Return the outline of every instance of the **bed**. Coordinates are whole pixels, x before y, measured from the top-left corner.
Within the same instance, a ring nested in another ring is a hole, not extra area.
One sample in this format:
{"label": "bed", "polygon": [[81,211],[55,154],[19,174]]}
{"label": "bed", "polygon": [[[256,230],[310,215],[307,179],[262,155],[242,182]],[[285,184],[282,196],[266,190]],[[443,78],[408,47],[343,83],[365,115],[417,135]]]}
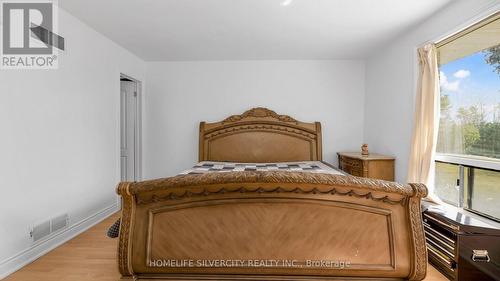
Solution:
{"label": "bed", "polygon": [[119,270],[123,279],[152,280],[422,280],[426,275],[427,258],[421,219],[420,200],[428,192],[423,184],[407,184],[355,177],[343,174],[322,160],[321,126],[319,122],[305,123],[286,115],[280,115],[266,108],[255,108],[238,115],[234,115],[215,123],[201,122],[199,136],[199,164],[174,177],[138,182],[121,182],[116,191],[122,198],[122,221],[119,229],[118,262]]}

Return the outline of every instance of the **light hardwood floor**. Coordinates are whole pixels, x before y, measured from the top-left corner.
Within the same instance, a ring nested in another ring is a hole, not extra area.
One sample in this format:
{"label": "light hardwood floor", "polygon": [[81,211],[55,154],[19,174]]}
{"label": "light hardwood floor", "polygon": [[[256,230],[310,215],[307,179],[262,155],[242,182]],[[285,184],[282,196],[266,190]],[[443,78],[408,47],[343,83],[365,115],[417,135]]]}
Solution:
{"label": "light hardwood floor", "polygon": [[[90,280],[117,281],[121,279],[117,269],[116,256],[117,239],[109,239],[105,234],[107,229],[119,216],[119,214],[115,214],[100,223],[28,265],[6,278],[5,281],[85,281]],[[445,281],[448,280],[431,266],[429,266],[427,276],[425,281]]]}

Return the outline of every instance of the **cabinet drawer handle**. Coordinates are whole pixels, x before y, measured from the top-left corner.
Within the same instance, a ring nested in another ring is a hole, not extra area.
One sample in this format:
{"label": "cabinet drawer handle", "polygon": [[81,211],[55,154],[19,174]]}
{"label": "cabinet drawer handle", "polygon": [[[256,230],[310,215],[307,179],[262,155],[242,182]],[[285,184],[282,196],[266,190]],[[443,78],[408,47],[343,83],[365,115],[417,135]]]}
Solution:
{"label": "cabinet drawer handle", "polygon": [[472,259],[475,262],[490,262],[490,258],[487,250],[473,250]]}

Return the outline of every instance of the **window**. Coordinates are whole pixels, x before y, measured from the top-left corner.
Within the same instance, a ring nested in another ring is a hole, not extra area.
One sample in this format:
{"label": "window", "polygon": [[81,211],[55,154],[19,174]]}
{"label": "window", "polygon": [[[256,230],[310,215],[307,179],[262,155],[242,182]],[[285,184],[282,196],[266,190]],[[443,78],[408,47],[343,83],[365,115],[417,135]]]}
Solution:
{"label": "window", "polygon": [[459,180],[460,174],[459,169],[459,165],[442,162],[436,162],[435,171],[435,183],[436,189],[435,191],[437,196],[444,201],[453,205],[458,206],[459,204]]}
{"label": "window", "polygon": [[469,210],[494,219],[500,220],[500,14],[498,13],[481,22],[437,44],[440,75],[440,117],[437,148],[436,149],[435,187],[437,196],[446,202]]}

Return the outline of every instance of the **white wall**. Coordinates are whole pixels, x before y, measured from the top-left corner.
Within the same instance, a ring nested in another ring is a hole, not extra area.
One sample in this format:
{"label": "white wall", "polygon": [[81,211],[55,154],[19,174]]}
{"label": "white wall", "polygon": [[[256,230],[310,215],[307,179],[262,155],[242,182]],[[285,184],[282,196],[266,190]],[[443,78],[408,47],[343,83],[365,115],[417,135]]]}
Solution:
{"label": "white wall", "polygon": [[402,182],[406,181],[413,121],[414,101],[417,70],[416,65],[416,47],[428,42],[432,42],[461,29],[492,12],[499,9],[498,0],[460,0],[454,2],[429,18],[423,23],[401,35],[384,48],[377,50],[366,62],[366,89],[364,135],[365,140],[369,145],[371,151],[375,151],[396,156],[396,180]]}
{"label": "white wall", "polygon": [[[0,70],[0,176],[1,209],[0,214],[0,278],[67,237],[96,219],[102,218],[103,213],[93,216],[101,210],[110,212],[117,209],[115,188],[120,179],[119,128],[119,76],[121,72],[144,81],[145,66],[144,62],[60,9],[59,20],[59,32],[66,40],[66,51],[60,54],[59,70]],[[37,246],[32,243],[28,235],[29,224],[65,212],[69,213],[71,226],[77,226],[58,238]]]}
{"label": "white wall", "polygon": [[205,120],[211,122],[219,121],[232,114],[239,114],[252,107],[263,106],[306,122],[321,121],[323,132],[323,160],[336,163],[336,152],[344,150],[358,150],[363,140],[364,72],[363,61],[347,60],[337,61],[240,61],[196,62],[160,62],[147,64],[147,91],[145,125],[145,178],[152,178],[169,176],[192,166],[198,160],[198,122]]}

